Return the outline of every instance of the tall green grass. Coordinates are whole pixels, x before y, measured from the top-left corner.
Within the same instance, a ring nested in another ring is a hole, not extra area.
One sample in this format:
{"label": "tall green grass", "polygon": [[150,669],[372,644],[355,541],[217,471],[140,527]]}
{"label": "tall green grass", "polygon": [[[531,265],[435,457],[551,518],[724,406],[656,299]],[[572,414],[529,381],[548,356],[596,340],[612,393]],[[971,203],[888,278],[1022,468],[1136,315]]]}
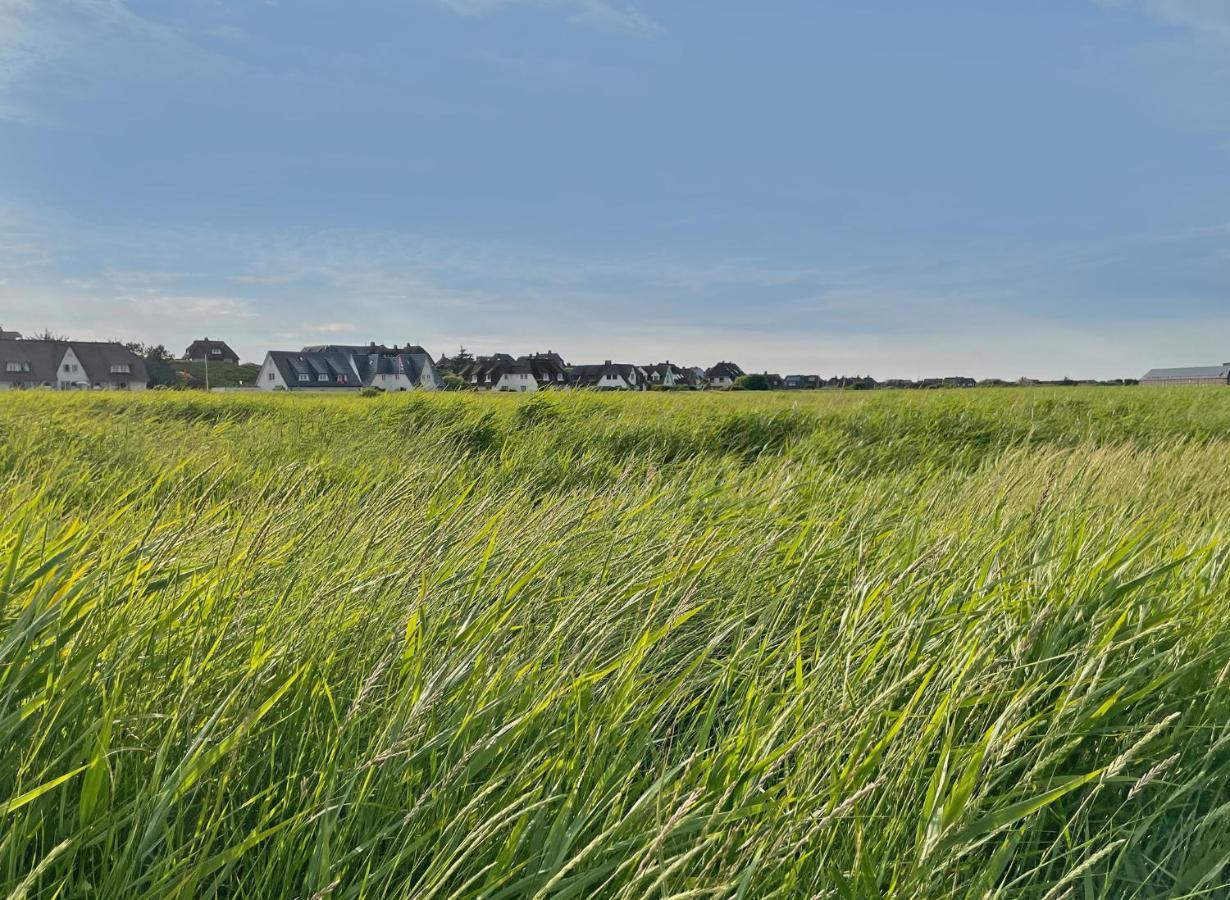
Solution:
{"label": "tall green grass", "polygon": [[0,896],[35,898],[682,897],[1204,897],[1230,894],[1230,468],[1230,392],[1083,389],[864,395],[243,397],[5,395],[0,407]]}

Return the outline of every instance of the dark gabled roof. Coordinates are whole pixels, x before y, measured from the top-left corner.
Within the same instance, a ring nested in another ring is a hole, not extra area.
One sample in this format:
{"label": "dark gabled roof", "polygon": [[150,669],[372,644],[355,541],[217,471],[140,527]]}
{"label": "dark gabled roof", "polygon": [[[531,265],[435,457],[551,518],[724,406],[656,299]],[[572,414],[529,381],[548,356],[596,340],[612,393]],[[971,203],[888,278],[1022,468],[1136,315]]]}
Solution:
{"label": "dark gabled roof", "polygon": [[207,338],[193,341],[185,351],[184,357],[189,360],[200,360],[216,358],[239,360],[238,355],[223,341],[211,340]]}
{"label": "dark gabled roof", "polygon": [[[118,343],[70,341],[68,343],[81,364],[91,383],[98,383],[120,379],[127,381],[148,382],[148,375],[144,361],[134,353]],[[129,373],[120,374],[111,372],[111,365],[127,365],[130,369]]]}
{"label": "dark gabled roof", "polygon": [[621,378],[631,386],[639,384],[643,376],[643,371],[638,366],[631,364],[618,364],[607,361],[602,364],[579,365],[572,368],[570,374],[573,384],[578,387],[595,386],[605,377],[614,378]]}
{"label": "dark gabled roof", "polygon": [[502,377],[511,374],[531,374],[539,384],[566,384],[568,379],[567,371],[560,362],[557,354],[535,354],[514,359],[510,354],[498,353],[476,358],[474,362],[460,370],[457,374],[464,379],[480,386],[497,384]]}
{"label": "dark gabled roof", "polygon": [[561,355],[551,349],[545,352],[536,352],[520,358],[538,361],[547,361],[562,370],[567,370],[568,364]]}
{"label": "dark gabled roof", "polygon": [[524,366],[539,384],[564,384],[568,382],[568,372],[561,357],[553,352],[549,352],[545,354],[535,354],[520,357],[517,361],[518,366]]}
{"label": "dark gabled roof", "polygon": [[718,378],[724,378],[735,379],[744,375],[745,373],[738,365],[732,362],[725,361],[721,361],[706,371],[706,377],[711,379]]}
{"label": "dark gabled roof", "polygon": [[1195,380],[1207,380],[1218,379],[1230,382],[1230,365],[1223,365],[1219,366],[1208,366],[1152,369],[1143,376],[1142,381]]}
{"label": "dark gabled roof", "polygon": [[[269,351],[269,357],[281,375],[288,388],[310,385],[314,388],[354,389],[363,386],[363,380],[351,364],[348,355],[338,352],[298,351]],[[300,375],[309,376],[306,381],[300,381]],[[328,376],[326,381],[319,380],[321,375]]]}
{"label": "dark gabled roof", "polygon": [[[61,380],[59,366],[70,348],[82,368],[72,380],[85,384],[95,384],[117,380],[147,382],[148,375],[144,361],[119,343],[106,342],[23,340],[0,341],[0,381],[8,383],[30,383],[54,385]],[[8,362],[29,363],[30,372],[6,372]],[[126,373],[111,373],[112,365],[127,365],[130,371]]]}
{"label": "dark gabled roof", "polygon": [[509,354],[495,354],[494,355],[477,357],[473,362],[459,371],[460,377],[479,385],[498,382],[504,375],[511,371],[514,361]]}
{"label": "dark gabled roof", "polygon": [[369,385],[377,374],[403,374],[415,385],[423,384],[424,379],[438,388],[443,386],[443,380],[439,375],[434,361],[425,349],[419,345],[389,346],[372,342],[365,345],[345,345],[337,344],[305,346],[297,355],[320,355],[333,359],[337,358],[344,359],[362,385]]}
{"label": "dark gabled roof", "polygon": [[[5,339],[0,341],[0,382],[6,383],[54,385],[58,379],[58,368],[68,345],[60,342],[32,340]],[[6,371],[8,363],[16,363],[30,367],[28,371],[10,372]]]}
{"label": "dark gabled roof", "polygon": [[663,363],[641,366],[641,368],[651,380],[656,375],[659,382],[665,380],[668,373],[672,374],[676,381],[689,386],[695,386],[698,382],[696,369],[679,366],[668,361]]}

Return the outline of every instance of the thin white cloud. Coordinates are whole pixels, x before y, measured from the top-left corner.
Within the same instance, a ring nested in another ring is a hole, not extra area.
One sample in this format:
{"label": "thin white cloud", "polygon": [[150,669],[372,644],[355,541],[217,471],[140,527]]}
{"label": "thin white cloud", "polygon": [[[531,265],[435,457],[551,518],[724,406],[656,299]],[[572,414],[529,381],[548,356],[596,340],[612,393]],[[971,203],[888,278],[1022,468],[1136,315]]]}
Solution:
{"label": "thin white cloud", "polygon": [[143,295],[116,297],[121,301],[130,304],[134,315],[155,315],[165,317],[195,319],[205,321],[220,319],[255,319],[258,315],[250,301],[240,298],[213,296],[171,295],[152,290]]}
{"label": "thin white cloud", "polygon": [[536,7],[542,9],[556,9],[562,12],[574,23],[596,27],[615,32],[645,37],[651,37],[662,33],[664,29],[659,23],[635,7],[614,4],[608,0],[434,0],[437,4],[464,15],[476,16],[516,7]]}
{"label": "thin white cloud", "polygon": [[94,71],[149,66],[172,60],[178,72],[200,66],[207,57],[173,28],[146,19],[132,11],[122,0],[0,0],[0,119],[40,125],[59,125],[53,102],[90,86]]}
{"label": "thin white cloud", "polygon": [[251,39],[251,35],[245,30],[237,26],[231,25],[220,25],[207,29],[205,33],[209,36],[222,40],[236,42],[244,42]]}
{"label": "thin white cloud", "polygon": [[326,322],[308,326],[311,331],[323,334],[338,334],[351,333],[357,331],[358,327],[353,323],[345,322]]}
{"label": "thin white cloud", "polygon": [[1100,6],[1135,10],[1167,24],[1188,28],[1199,34],[1230,42],[1230,2],[1226,0],[1095,0]]}
{"label": "thin white cloud", "polygon": [[[577,363],[610,358],[705,363],[731,356],[748,368],[891,377],[929,375],[1133,376],[1153,365],[1221,360],[1220,340],[1227,330],[1224,284],[1230,284],[1230,231],[1224,226],[1076,246],[1044,247],[852,266],[793,266],[765,260],[548,253],[527,245],[445,240],[384,230],[289,232],[102,226],[31,209],[0,205],[0,269],[10,281],[0,285],[0,321],[23,332],[47,327],[83,338],[120,336],[174,347],[206,334],[225,337],[247,359],[260,359],[265,351],[333,340],[419,343],[438,353],[461,344],[479,352],[557,349]],[[1188,280],[1172,278],[1177,260]],[[38,264],[29,264],[28,249],[38,248]],[[1135,293],[1120,297],[1120,284]]]}

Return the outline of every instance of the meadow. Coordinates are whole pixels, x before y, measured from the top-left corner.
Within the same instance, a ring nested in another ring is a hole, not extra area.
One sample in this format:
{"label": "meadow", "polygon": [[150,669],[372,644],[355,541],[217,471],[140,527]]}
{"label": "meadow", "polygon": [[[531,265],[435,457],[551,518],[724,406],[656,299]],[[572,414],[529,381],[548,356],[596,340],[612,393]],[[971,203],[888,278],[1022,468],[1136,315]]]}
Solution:
{"label": "meadow", "polygon": [[1230,889],[1230,390],[1084,388],[756,395],[314,396],[7,394],[0,399],[0,895],[12,898],[956,898],[1228,897]]}

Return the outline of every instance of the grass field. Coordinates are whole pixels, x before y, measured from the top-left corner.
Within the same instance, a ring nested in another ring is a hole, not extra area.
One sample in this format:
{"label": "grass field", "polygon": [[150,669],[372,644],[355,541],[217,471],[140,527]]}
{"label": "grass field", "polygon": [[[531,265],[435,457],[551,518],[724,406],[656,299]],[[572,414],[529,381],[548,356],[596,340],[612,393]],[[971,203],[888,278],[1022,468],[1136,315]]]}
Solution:
{"label": "grass field", "polygon": [[12,394],[0,403],[0,896],[33,898],[682,897],[1211,897],[1230,893],[1230,391],[1129,388],[799,395],[248,397]]}

